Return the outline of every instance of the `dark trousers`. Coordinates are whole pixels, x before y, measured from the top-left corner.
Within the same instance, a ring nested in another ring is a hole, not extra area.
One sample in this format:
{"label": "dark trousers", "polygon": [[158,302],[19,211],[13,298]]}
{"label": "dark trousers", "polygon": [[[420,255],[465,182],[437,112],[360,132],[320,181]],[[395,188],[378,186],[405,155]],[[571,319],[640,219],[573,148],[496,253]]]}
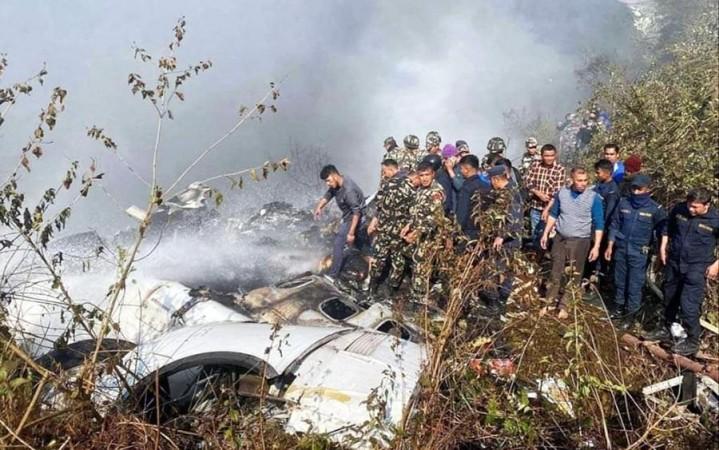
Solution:
{"label": "dark trousers", "polygon": [[589,278],[593,275],[597,276],[599,280],[599,284],[601,288],[607,288],[608,286],[614,279],[612,272],[613,267],[611,261],[607,261],[604,257],[604,254],[608,246],[608,235],[605,234],[600,245],[600,250],[599,257],[594,262],[587,262],[584,272],[584,277]]}
{"label": "dark trousers", "polygon": [[634,313],[641,308],[642,291],[646,278],[646,271],[648,259],[648,254],[642,252],[642,248],[621,243],[615,248],[614,257],[614,282],[616,287],[614,302],[617,305],[624,305],[627,313]]}
{"label": "dark trousers", "polygon": [[490,288],[481,291],[481,294],[487,298],[490,302],[502,305],[506,304],[507,300],[511,293],[514,281],[514,274],[511,269],[508,259],[512,257],[513,247],[505,247],[498,253],[492,251],[490,255],[484,255],[485,258],[490,258],[493,268],[496,272],[492,274],[495,282]]}
{"label": "dark trousers", "polygon": [[678,313],[683,327],[687,330],[688,339],[697,342],[701,334],[700,319],[706,281],[705,273],[707,264],[694,264],[682,266],[676,261],[670,260],[665,271],[664,295],[666,304],[665,317],[668,326],[675,321]]}
{"label": "dark trousers", "polygon": [[[578,285],[580,284],[591,243],[591,238],[566,238],[557,233],[554,239],[552,250],[552,267],[547,295],[548,299],[553,300],[558,297],[562,280],[565,270],[569,270],[571,275],[569,279],[574,281]],[[563,298],[560,302],[560,308],[565,305]]]}
{"label": "dark trousers", "polygon": [[328,275],[336,278],[340,274],[344,260],[344,250],[352,219],[351,217],[346,220],[342,221],[340,225],[334,240],[332,256],[332,263],[328,271]]}

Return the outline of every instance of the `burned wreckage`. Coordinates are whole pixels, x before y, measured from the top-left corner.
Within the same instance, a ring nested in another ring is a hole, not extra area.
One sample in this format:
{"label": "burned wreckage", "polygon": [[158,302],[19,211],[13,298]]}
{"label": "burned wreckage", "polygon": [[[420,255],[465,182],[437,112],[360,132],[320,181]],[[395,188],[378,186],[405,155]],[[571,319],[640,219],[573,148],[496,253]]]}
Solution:
{"label": "burned wreckage", "polygon": [[[286,279],[246,291],[188,286],[184,283],[143,276],[139,270],[130,279],[121,302],[112,312],[113,331],[103,340],[101,357],[114,355],[122,361],[98,381],[92,398],[104,410],[121,405],[147,417],[172,420],[184,415],[207,412],[227,393],[243,408],[261,409],[261,414],[279,420],[289,433],[326,433],[332,440],[361,449],[389,440],[411,407],[426,353],[418,328],[404,317],[398,317],[388,303],[365,303],[312,272],[290,273]],[[71,311],[56,301],[57,293],[48,288],[35,287],[36,291],[7,305],[8,319],[17,338],[46,368],[72,370],[80,366],[96,345],[90,334],[78,329],[68,334],[64,325]],[[278,226],[306,239],[320,239],[316,224],[288,204],[272,203],[244,222],[215,220],[218,227],[261,241],[256,245],[271,246],[267,234],[252,231]],[[67,273],[63,280],[85,309],[104,307],[96,286],[108,286],[112,281],[111,273]],[[104,240],[85,235],[71,240],[73,245],[96,246]],[[57,402],[57,394],[49,394],[47,402]]]}

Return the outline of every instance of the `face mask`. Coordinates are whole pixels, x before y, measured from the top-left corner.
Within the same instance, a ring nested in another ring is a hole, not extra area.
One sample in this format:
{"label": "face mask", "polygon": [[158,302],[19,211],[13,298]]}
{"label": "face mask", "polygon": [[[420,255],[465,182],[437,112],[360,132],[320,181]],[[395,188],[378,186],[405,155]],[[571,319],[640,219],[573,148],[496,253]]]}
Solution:
{"label": "face mask", "polygon": [[636,194],[632,193],[629,199],[631,203],[634,208],[639,208],[647,206],[651,200],[651,193]]}

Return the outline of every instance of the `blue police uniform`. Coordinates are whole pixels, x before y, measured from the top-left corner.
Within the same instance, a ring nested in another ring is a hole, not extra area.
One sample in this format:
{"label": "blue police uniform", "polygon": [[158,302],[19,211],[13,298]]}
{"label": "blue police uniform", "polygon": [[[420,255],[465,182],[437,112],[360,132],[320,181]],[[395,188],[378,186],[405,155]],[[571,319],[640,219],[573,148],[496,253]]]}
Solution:
{"label": "blue police uniform", "polygon": [[444,213],[448,217],[452,216],[455,206],[455,195],[453,187],[453,181],[443,166],[437,173],[436,178],[437,183],[443,188],[445,194],[443,204]]}
{"label": "blue police uniform", "polygon": [[[611,178],[608,182],[598,183],[594,186],[594,191],[599,194],[602,200],[604,208],[604,216],[605,230],[611,230],[611,223],[615,214],[616,208],[621,198],[618,185]],[[603,255],[607,247],[607,243],[609,240],[609,233],[604,233],[600,248],[600,257],[595,261],[588,264],[584,274],[587,278],[596,271],[598,276],[610,278],[610,263],[604,259]]]}
{"label": "blue police uniform", "polygon": [[474,221],[471,216],[473,210],[472,199],[475,192],[479,190],[483,194],[488,193],[491,189],[491,185],[483,181],[478,174],[465,180],[462,185],[457,195],[455,208],[456,221],[468,239],[473,240],[478,238],[479,231]]}
{"label": "blue police uniform", "polygon": [[649,250],[655,234],[659,235],[665,226],[667,215],[661,206],[646,194],[621,198],[609,229],[609,241],[614,242],[615,284],[615,305],[625,309],[626,314],[635,314],[641,305],[642,289],[645,282]]}
{"label": "blue police uniform", "polygon": [[667,325],[673,323],[680,309],[680,318],[688,336],[687,341],[698,344],[701,332],[700,319],[706,281],[706,270],[716,259],[715,252],[719,236],[719,214],[712,206],[706,214],[699,216],[690,216],[687,202],[683,202],[672,208],[665,233],[669,237],[668,260],[665,275],[664,293],[667,306],[665,317]]}

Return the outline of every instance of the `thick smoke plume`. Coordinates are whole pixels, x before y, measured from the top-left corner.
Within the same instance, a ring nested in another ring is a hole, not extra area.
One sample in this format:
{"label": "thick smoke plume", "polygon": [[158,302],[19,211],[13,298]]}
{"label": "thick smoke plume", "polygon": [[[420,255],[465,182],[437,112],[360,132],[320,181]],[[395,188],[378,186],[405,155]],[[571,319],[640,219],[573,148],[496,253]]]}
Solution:
{"label": "thick smoke plume", "polygon": [[[107,172],[102,186],[75,209],[71,230],[94,228],[113,231],[132,222],[122,212],[128,205],[144,203],[145,189],[114,156],[85,137],[86,127],[102,125],[118,144],[120,154],[148,179],[154,131],[153,111],[128,92],[127,74],[141,69],[130,48],[133,42],[158,55],[165,47],[175,20],[182,15],[188,19],[188,35],[178,54],[181,64],[209,58],[215,63],[212,71],[188,83],[185,103],[174,106],[175,121],[166,127],[161,150],[161,182],[168,183],[207,145],[232,123],[241,104],[252,104],[264,91],[268,82],[284,79],[279,113],[244,128],[190,175],[189,181],[286,155],[292,145],[323,149],[333,162],[350,174],[368,191],[375,186],[382,139],[388,135],[423,134],[432,129],[438,129],[447,142],[465,138],[479,152],[490,136],[503,133],[502,112],[516,108],[558,119],[574,107],[583,94],[573,72],[593,56],[606,54],[619,59],[631,57],[635,45],[632,11],[622,2],[599,0],[576,2],[535,1],[385,2],[220,1],[207,4],[186,1],[113,3],[111,10],[102,2],[49,3],[32,7],[24,1],[4,0],[0,17],[3,48],[11,63],[5,80],[18,80],[47,64],[50,74],[46,87],[15,108],[0,132],[3,168],[11,170],[48,89],[59,84],[68,90],[67,108],[48,147],[48,157],[24,178],[30,191],[43,189],[49,180],[59,180],[70,160],[97,160],[99,170]],[[520,137],[510,136],[510,153],[517,156]],[[239,207],[252,203],[248,196],[238,195]],[[276,191],[292,201],[292,192]]]}

